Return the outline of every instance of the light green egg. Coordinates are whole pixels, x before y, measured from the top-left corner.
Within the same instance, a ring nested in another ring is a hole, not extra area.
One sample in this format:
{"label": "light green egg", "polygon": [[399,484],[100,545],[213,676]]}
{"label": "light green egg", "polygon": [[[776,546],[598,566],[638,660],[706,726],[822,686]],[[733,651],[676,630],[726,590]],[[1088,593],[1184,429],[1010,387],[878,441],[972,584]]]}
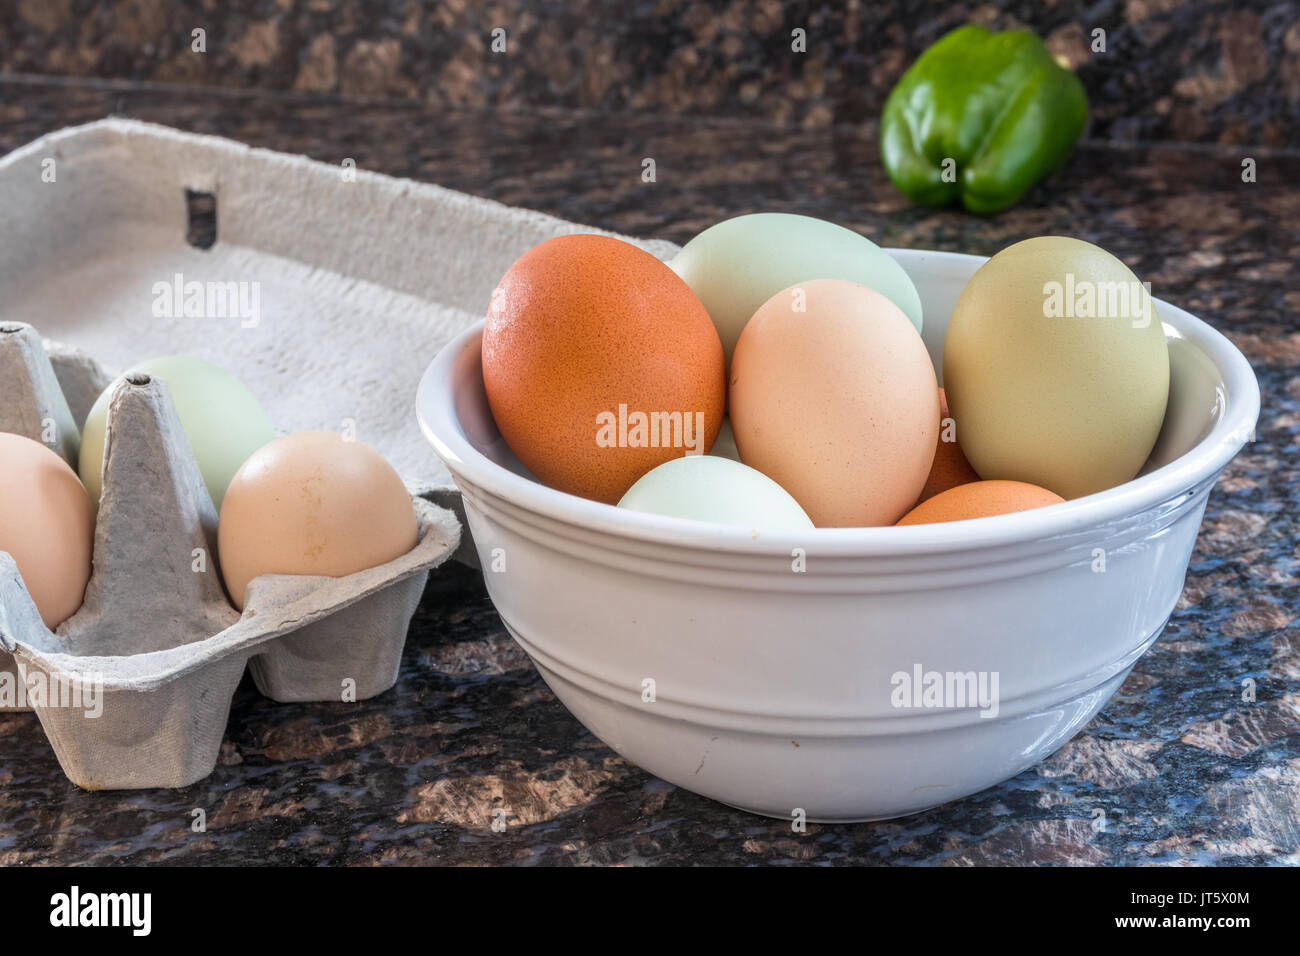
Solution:
{"label": "light green egg", "polygon": [[[179,419],[215,507],[219,510],[227,488],[236,471],[252,453],[275,437],[275,427],[257,399],[237,378],[218,366],[191,356],[171,356],[146,360],[131,367],[121,376],[141,372],[160,379],[166,384]],[[106,421],[110,399],[120,378],[108,386],[93,405],[83,426],[78,471],[93,501],[98,502],[101,493]]]}
{"label": "light green egg", "polygon": [[822,278],[852,281],[876,290],[898,305],[920,332],[922,325],[922,308],[917,289],[900,264],[870,240],[853,231],[827,221],[795,214],[761,213],[732,218],[706,229],[687,243],[669,264],[700,298],[718,330],[728,364],[741,331],[757,309],[778,292],[807,280]]}
{"label": "light green egg", "polygon": [[1108,489],[1135,477],[1151,453],[1165,416],[1170,380],[1169,354],[1163,328],[1148,291],[1122,261],[1093,244],[1067,237],[1041,237],[1015,243],[986,262],[964,287],[948,323],[943,354],[943,386],[962,450],[982,479],[1010,479],[1038,485],[1069,499]]}
{"label": "light green egg", "polygon": [[813,529],[814,525],[798,503],[779,485],[758,471],[737,461],[710,455],[695,455],[669,460],[642,476],[625,494],[617,506],[633,510],[714,523],[740,526],[762,532],[801,531]]}

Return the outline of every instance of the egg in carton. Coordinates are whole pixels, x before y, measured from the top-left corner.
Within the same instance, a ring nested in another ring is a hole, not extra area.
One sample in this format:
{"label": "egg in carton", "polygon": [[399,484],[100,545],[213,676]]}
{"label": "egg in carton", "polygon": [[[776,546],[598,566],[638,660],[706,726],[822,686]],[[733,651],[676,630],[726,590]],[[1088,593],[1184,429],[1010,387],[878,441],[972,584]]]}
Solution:
{"label": "egg in carton", "polygon": [[[92,573],[81,608],[53,632],[44,625],[11,557],[0,550],[0,676],[39,690],[30,701],[68,778],[86,790],[188,786],[214,770],[234,694],[247,664],[260,692],[278,702],[360,700],[378,695],[395,684],[406,633],[430,571],[453,555],[461,529],[451,512],[413,496],[420,540],[412,551],[386,564],[342,577],[264,575],[251,581],[242,615],[228,601],[216,561],[217,515],[163,381],[133,374],[117,383],[108,410],[102,494],[95,529]],[[75,467],[78,441],[73,410],[87,409],[104,377],[93,364],[68,352],[58,357],[61,377],[32,327],[12,322],[0,327],[0,430],[39,440],[56,432],[54,448]]]}

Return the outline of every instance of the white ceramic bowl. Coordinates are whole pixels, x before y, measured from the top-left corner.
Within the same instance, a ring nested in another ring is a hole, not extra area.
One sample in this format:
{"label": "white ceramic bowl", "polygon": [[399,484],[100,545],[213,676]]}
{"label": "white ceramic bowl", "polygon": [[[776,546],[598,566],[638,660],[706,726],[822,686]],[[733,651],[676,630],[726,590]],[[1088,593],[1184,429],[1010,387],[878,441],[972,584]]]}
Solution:
{"label": "white ceramic bowl", "polygon": [[[1100,709],[1161,631],[1178,599],[1209,491],[1220,471],[1251,435],[1259,410],[1258,382],[1245,358],[1221,335],[1189,313],[1157,300],[1170,344],[1172,381],[1169,414],[1152,459],[1138,478],[1102,493],[1027,512],[955,523],[772,534],[632,512],[552,490],[531,479],[499,437],[486,403],[480,367],[481,325],[457,337],[432,361],[416,399],[422,429],[456,479],[492,602],[553,691],[586,727],[624,757],[667,781],[731,805],[771,816],[846,822],[903,815],[973,793],[1015,775],[1058,749]],[[947,319],[962,287],[984,258],[937,252],[889,250],[914,279],[924,306],[924,337],[938,368]],[[942,676],[948,697],[898,696],[918,669]],[[968,675],[996,692],[996,707],[965,706],[956,692]]]}

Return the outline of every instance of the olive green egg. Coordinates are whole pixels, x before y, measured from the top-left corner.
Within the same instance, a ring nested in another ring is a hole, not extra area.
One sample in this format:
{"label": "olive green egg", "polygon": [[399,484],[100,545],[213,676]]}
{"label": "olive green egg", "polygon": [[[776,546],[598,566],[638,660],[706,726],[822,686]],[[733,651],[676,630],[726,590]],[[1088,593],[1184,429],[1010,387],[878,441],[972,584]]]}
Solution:
{"label": "olive green egg", "polygon": [[1149,292],[1122,261],[1093,244],[1067,237],[1040,237],[1018,242],[995,255],[976,272],[958,298],[947,328],[943,356],[943,385],[963,451],[981,478],[1017,480],[1039,485],[1070,499],[1109,489],[1135,477],[1152,451],[1165,414],[1169,390],[1169,356],[1162,325]]}

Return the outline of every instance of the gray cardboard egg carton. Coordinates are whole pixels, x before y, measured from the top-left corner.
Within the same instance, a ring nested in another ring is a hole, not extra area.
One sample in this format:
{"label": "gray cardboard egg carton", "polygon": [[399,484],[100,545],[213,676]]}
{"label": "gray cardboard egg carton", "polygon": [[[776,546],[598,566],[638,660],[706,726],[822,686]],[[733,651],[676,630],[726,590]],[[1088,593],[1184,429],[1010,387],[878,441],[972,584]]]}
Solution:
{"label": "gray cardboard egg carton", "polygon": [[[405,638],[429,571],[453,555],[461,530],[453,514],[419,497],[413,498],[421,539],[411,552],[379,567],[340,578],[270,575],[253,580],[242,615],[229,604],[218,572],[216,544],[217,516],[163,382],[143,375],[119,381],[109,405],[103,491],[95,531],[92,574],[81,609],[53,632],[45,627],[9,554],[0,551],[0,676],[44,693],[30,701],[68,778],[85,789],[183,787],[203,778],[214,769],[235,691],[247,665],[260,692],[277,701],[337,701],[372,697],[394,686]],[[51,345],[49,354],[31,325],[0,323],[0,429],[49,443],[76,469],[79,437],[76,427],[107,380],[94,361]]]}

